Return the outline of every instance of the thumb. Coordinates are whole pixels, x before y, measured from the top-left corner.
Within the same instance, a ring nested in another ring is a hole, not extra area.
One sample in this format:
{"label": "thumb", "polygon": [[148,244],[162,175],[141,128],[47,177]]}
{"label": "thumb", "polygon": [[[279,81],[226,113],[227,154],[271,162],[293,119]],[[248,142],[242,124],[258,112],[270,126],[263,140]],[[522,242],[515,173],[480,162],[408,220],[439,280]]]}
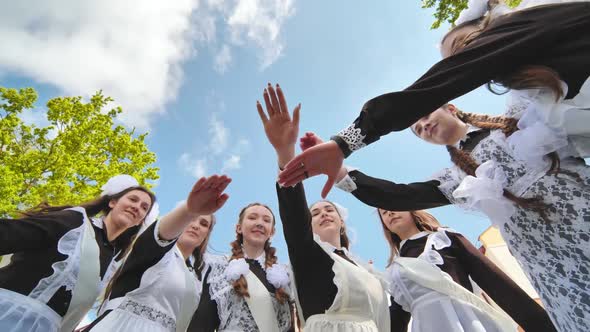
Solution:
{"label": "thumb", "polygon": [[322,198],[325,199],[332,188],[334,184],[334,178],[332,177],[328,177],[328,179],[325,184],[322,190],[321,195]]}
{"label": "thumb", "polygon": [[293,124],[296,126],[300,125],[299,124],[300,116],[300,112],[301,104],[299,103],[295,108],[293,112]]}

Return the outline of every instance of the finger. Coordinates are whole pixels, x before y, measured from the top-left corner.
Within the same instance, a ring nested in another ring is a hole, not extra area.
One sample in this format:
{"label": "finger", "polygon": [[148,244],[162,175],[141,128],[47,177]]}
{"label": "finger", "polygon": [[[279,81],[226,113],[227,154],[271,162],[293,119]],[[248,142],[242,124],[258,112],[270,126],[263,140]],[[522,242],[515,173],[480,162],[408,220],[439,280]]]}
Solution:
{"label": "finger", "polygon": [[304,175],[306,174],[302,174],[297,176],[282,184],[280,183],[281,186],[286,187],[290,187],[294,186],[303,181],[307,179],[308,178]]}
{"label": "finger", "polygon": [[216,204],[217,209],[220,209],[227,201],[229,197],[229,195],[224,193],[225,194],[219,195],[221,196],[217,199]]}
{"label": "finger", "polygon": [[276,90],[278,95],[278,99],[280,107],[282,113],[284,113],[287,118],[290,119],[290,117],[289,110],[287,106],[286,99],[282,90],[279,85],[278,83],[276,86]]}
{"label": "finger", "polygon": [[300,115],[300,111],[301,105],[300,102],[295,108],[293,112],[293,125],[297,127],[299,126]]}
{"label": "finger", "polygon": [[231,179],[227,179],[220,183],[220,185],[216,188],[220,193],[224,191],[225,191],[228,186],[231,182]]}
{"label": "finger", "polygon": [[301,168],[301,162],[304,161],[304,154],[302,153],[294,158],[289,162],[285,165],[284,170],[279,173],[279,178],[280,182],[292,175],[294,173],[298,172]]}
{"label": "finger", "polygon": [[267,89],[265,89],[263,95],[263,96],[267,110],[268,113],[271,118],[276,112],[273,108],[270,101],[269,94]]}
{"label": "finger", "polygon": [[282,113],[286,111],[288,112],[288,110],[282,110],[280,107],[280,106],[276,92],[270,83],[269,84],[267,88],[273,108],[273,110],[277,113]]}
{"label": "finger", "polygon": [[265,125],[268,121],[268,119],[262,107],[262,106],[258,100],[256,104],[256,105],[258,113],[263,124]]}
{"label": "finger", "polygon": [[291,186],[308,177],[309,175],[304,168],[300,167],[296,170],[296,171],[292,173],[285,177],[280,177],[278,181],[281,185],[287,186]]}
{"label": "finger", "polygon": [[321,195],[322,198],[325,199],[332,188],[334,184],[334,178],[332,177],[328,177],[328,179],[325,184],[322,190]]}
{"label": "finger", "polygon": [[202,189],[203,185],[206,181],[207,179],[204,177],[202,177],[194,184],[192,189],[191,192],[197,192]]}
{"label": "finger", "polygon": [[217,175],[212,175],[214,176],[210,176],[204,186],[204,189],[210,189],[218,180],[219,176]]}

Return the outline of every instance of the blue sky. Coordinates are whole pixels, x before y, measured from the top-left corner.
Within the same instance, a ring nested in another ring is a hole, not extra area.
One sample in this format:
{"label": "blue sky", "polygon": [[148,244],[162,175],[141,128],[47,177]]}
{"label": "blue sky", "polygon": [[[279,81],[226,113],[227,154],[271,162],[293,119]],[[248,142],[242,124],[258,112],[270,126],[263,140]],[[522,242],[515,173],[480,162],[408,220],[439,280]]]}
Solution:
{"label": "blue sky", "polygon": [[[277,172],[274,152],[266,140],[254,106],[267,82],[280,83],[291,107],[302,102],[301,132],[314,131],[326,139],[353,121],[366,100],[380,94],[402,89],[413,82],[440,58],[436,45],[448,26],[433,31],[429,29],[433,19],[431,11],[420,8],[420,1],[357,2],[293,0],[187,1],[172,5],[156,1],[138,2],[128,10],[116,1],[92,4],[69,5],[65,11],[46,10],[44,2],[27,8],[14,4],[0,16],[0,35],[12,51],[0,56],[0,85],[14,88],[33,86],[40,92],[40,107],[48,98],[64,94],[89,95],[101,88],[125,108],[124,123],[149,130],[148,145],[157,155],[161,178],[155,190],[164,213],[184,198],[199,173],[211,174],[225,171],[234,179],[228,190],[231,198],[221,212],[210,243],[215,252],[226,252],[235,236],[234,228],[240,208],[253,201],[267,203],[279,215],[274,185]],[[421,142],[407,131],[391,134],[352,155],[346,162],[371,175],[402,183],[422,180],[450,163],[446,149]],[[374,209],[360,203],[351,195],[334,189],[329,198],[349,208],[348,224],[353,240],[353,252],[365,259],[373,259],[378,267],[384,267],[388,251]],[[443,223],[466,235],[473,242],[490,224],[485,218],[449,206],[430,211]],[[474,112],[499,113],[503,111],[504,99],[481,88],[453,102],[463,110]],[[325,178],[319,177],[305,182],[309,203],[316,201]],[[283,263],[288,258],[279,222],[274,242]],[[42,122],[43,108],[39,107],[29,118]],[[100,39],[100,47],[95,47],[93,38]]]}

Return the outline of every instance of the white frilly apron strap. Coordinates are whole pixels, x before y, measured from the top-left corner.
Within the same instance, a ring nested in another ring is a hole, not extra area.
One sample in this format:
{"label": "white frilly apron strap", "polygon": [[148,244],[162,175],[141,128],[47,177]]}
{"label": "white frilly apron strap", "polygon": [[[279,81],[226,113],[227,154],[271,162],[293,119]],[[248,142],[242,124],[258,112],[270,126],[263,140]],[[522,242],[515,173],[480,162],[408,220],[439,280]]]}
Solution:
{"label": "white frilly apron strap", "polygon": [[406,271],[411,279],[422,286],[462,301],[474,306],[489,315],[498,325],[502,332],[513,332],[517,330],[517,324],[505,313],[491,306],[481,299],[463,287],[444,275],[440,269],[433,265],[421,259],[404,257],[397,257],[394,262]]}
{"label": "white frilly apron strap", "polygon": [[[196,292],[199,292],[198,287],[194,288],[196,276],[189,269],[185,267],[183,270],[185,279],[185,289],[183,299],[181,303],[180,311],[176,319],[176,332],[182,332],[186,331],[194,313],[198,305],[198,297]],[[180,257],[184,257],[176,245],[175,250],[179,251]]]}
{"label": "white frilly apron strap", "polygon": [[86,214],[85,210],[81,208],[71,208],[84,214],[84,222],[85,224],[81,247],[78,278],[75,286],[72,292],[72,296],[68,310],[65,315],[62,322],[60,331],[67,332],[74,330],[79,323],[91,308],[97,297],[99,292],[100,275],[99,258],[99,249],[95,239],[95,234],[91,223]]}
{"label": "white frilly apron strap", "polygon": [[260,331],[279,331],[279,327],[271,297],[267,289],[254,273],[250,272],[245,275],[248,286],[249,297],[244,297],[245,300]]}

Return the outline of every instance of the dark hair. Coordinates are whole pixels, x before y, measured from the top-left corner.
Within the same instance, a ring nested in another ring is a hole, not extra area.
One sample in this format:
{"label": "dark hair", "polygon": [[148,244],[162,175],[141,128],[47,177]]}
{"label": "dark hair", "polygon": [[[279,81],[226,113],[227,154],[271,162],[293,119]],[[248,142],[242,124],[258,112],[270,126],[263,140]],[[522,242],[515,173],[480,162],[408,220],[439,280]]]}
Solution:
{"label": "dark hair", "polygon": [[311,205],[309,207],[310,210],[315,205],[321,202],[325,202],[328,203],[333,206],[339,216],[343,222],[342,225],[340,233],[340,242],[341,246],[347,249],[349,249],[350,243],[349,237],[348,237],[344,220],[337,207],[334,203],[334,202],[327,200],[323,199],[317,201]]}
{"label": "dark hair", "polygon": [[[538,65],[524,65],[509,73],[501,75],[490,81],[486,85],[489,91],[495,94],[505,94],[510,89],[517,89],[515,90],[538,88],[546,88],[553,92],[556,101],[564,95],[559,74],[549,67]],[[451,54],[457,54],[468,46],[484,31],[485,31],[493,20],[491,16],[489,15],[465,22],[464,22],[452,28],[442,39],[441,44],[452,34],[468,26],[477,27],[474,31],[464,36],[456,37],[452,45]],[[499,1],[489,1],[488,6],[490,9],[497,5]],[[507,88],[503,91],[499,91],[492,86],[497,85]]]}
{"label": "dark hair", "polygon": [[[411,215],[415,224],[419,231],[435,232],[441,225],[436,218],[429,213],[423,210],[417,210],[413,211],[408,211]],[[398,235],[390,231],[389,230],[384,223],[380,212],[378,207],[377,211],[385,237],[389,245],[390,249],[390,253],[387,266],[389,266],[393,263],[395,256],[399,254],[401,239]]]}
{"label": "dark hair", "polygon": [[[229,260],[244,258],[243,247],[242,249],[243,239],[243,235],[236,232],[236,240],[232,241],[230,244],[232,248],[232,255]],[[278,258],[276,256],[276,248],[271,246],[270,240],[267,240],[264,245],[265,257],[265,266],[270,267],[277,262]],[[234,291],[241,296],[245,297],[249,297],[248,287],[247,282],[244,276],[240,276],[240,278],[233,282]],[[239,215],[238,224],[241,224],[245,216],[247,209],[254,206],[261,206],[267,209],[273,217],[272,222],[274,228],[276,222],[274,214],[268,206],[257,202],[246,205],[240,212]],[[282,287],[276,289],[275,294],[277,300],[281,303],[287,303],[290,299],[288,294]]]}

